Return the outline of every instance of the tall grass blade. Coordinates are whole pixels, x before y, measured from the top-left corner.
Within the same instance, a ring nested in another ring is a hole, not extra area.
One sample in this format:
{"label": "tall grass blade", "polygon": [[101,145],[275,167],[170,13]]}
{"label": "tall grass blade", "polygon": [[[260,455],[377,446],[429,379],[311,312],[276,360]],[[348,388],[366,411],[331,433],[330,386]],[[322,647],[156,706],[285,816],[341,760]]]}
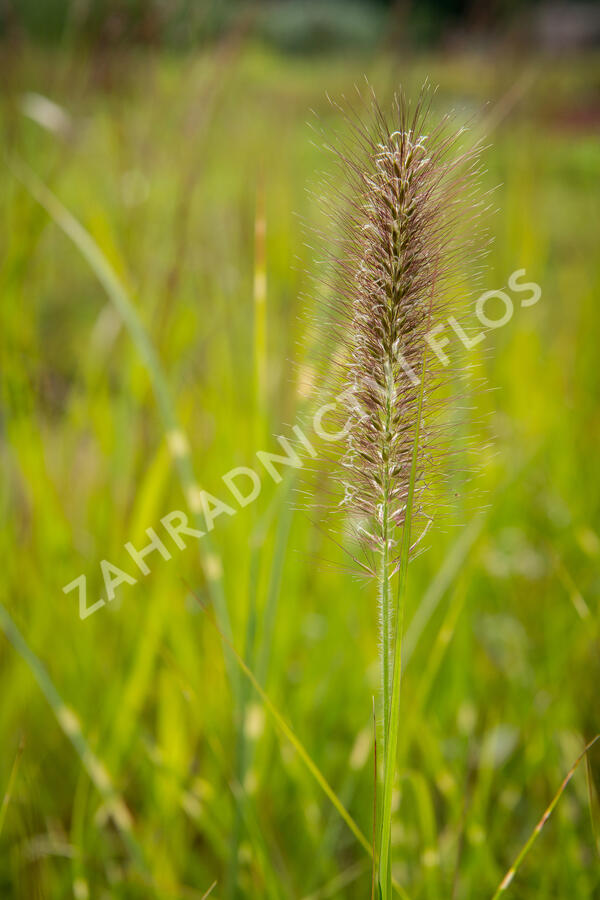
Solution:
{"label": "tall grass blade", "polygon": [[[13,158],[9,164],[15,176],[77,248],[90,266],[120,315],[148,372],[157,401],[168,443],[171,448],[184,494],[199,530],[203,530],[204,522],[197,505],[198,485],[194,473],[189,443],[175,413],[176,407],[158,356],[147,332],[123,283],[92,236],[35,174],[21,161]],[[206,533],[200,544],[201,560],[209,591],[223,633],[231,636],[231,625],[223,585],[222,566],[211,541],[210,534]],[[237,681],[234,668],[226,653],[226,662],[232,688],[237,696]]]}
{"label": "tall grass blade", "polygon": [[64,702],[52,681],[44,665],[26,642],[4,606],[0,603],[0,627],[10,643],[27,664],[51,708],[60,727],[75,749],[92,782],[98,791],[112,819],[131,855],[142,872],[149,874],[142,850],[133,833],[133,824],[131,814],[123,799],[114,786],[112,779],[100,759],[94,754],[84,736],[77,716]]}
{"label": "tall grass blade", "polygon": [[429,585],[408,626],[403,641],[404,666],[408,664],[428,623],[436,610],[441,600],[461,568],[468,554],[475,544],[482,531],[488,515],[487,510],[476,514],[462,531],[450,549]]}
{"label": "tall grass blade", "polygon": [[253,338],[254,388],[255,442],[257,447],[262,447],[266,436],[268,374],[267,359],[267,281],[266,258],[266,227],[265,192],[263,179],[258,179],[256,193],[254,257],[253,301],[253,319],[254,323]]}
{"label": "tall grass blade", "polygon": [[[354,819],[343,805],[310,755],[278,710],[242,657],[228,639],[222,635],[243,673],[248,679],[283,736],[288,740],[307,769],[348,827],[358,842],[372,859],[373,852],[371,844]],[[193,595],[215,629],[219,632],[219,625],[199,596],[192,590]],[[405,900],[409,900],[406,892],[401,886],[394,882],[393,887]]]}
{"label": "tall grass blade", "polygon": [[10,801],[16,776],[25,745],[23,737],[21,737],[9,776],[5,792],[0,807],[0,835],[2,834],[5,818]]}
{"label": "tall grass blade", "polygon": [[[264,182],[259,178],[256,189],[254,240],[253,319],[253,377],[254,403],[253,418],[255,447],[259,448],[265,445],[267,428],[267,284],[266,261],[266,219]],[[239,688],[239,706],[237,726],[235,773],[240,789],[234,815],[229,862],[224,894],[228,899],[238,896],[237,881],[239,848],[243,818],[248,799],[243,789],[252,748],[245,729],[248,700],[247,681]],[[255,669],[256,642],[258,623],[258,601],[261,560],[267,529],[256,528],[250,543],[250,553],[248,587],[248,605],[244,657],[249,667]],[[253,512],[256,519],[257,511],[253,506]]]}
{"label": "tall grass blade", "polygon": [[596,853],[600,858],[600,800],[595,782],[589,755],[586,755],[586,773],[588,794],[591,825],[594,838],[594,844]]}
{"label": "tall grass blade", "polygon": [[375,900],[376,875],[377,869],[377,727],[376,716],[375,699],[373,696],[373,796],[373,817],[372,840],[372,869],[371,886],[371,900]]}
{"label": "tall grass blade", "polygon": [[548,820],[563,793],[576,771],[579,765],[600,738],[600,733],[588,743],[577,758],[565,777],[559,788],[544,813],[503,878],[491,899],[496,900],[509,888],[525,857],[528,853]]}

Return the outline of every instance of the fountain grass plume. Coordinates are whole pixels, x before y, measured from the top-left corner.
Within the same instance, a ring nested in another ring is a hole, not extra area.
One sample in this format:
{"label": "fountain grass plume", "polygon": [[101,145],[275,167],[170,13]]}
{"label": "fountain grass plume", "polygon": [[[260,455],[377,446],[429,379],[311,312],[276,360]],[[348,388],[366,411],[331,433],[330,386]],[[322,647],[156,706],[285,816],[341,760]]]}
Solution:
{"label": "fountain grass plume", "polygon": [[355,112],[347,113],[351,139],[332,148],[341,166],[342,188],[338,179],[334,188],[345,198],[332,214],[342,237],[336,256],[331,319],[338,349],[336,361],[339,426],[344,435],[344,449],[337,463],[337,482],[344,489],[341,500],[361,550],[360,565],[378,579],[380,610],[383,788],[380,810],[378,885],[382,899],[391,896],[390,840],[392,791],[399,724],[402,622],[407,564],[437,512],[427,502],[432,487],[446,476],[448,454],[455,452],[448,412],[453,402],[447,388],[456,379],[453,367],[432,340],[450,313],[455,313],[457,277],[464,259],[480,253],[477,224],[485,204],[479,188],[481,145],[464,146],[465,127],[455,128],[449,115],[436,122],[431,111],[432,91],[425,87],[413,108],[401,92],[394,99],[391,115],[386,118],[373,95],[368,120]]}

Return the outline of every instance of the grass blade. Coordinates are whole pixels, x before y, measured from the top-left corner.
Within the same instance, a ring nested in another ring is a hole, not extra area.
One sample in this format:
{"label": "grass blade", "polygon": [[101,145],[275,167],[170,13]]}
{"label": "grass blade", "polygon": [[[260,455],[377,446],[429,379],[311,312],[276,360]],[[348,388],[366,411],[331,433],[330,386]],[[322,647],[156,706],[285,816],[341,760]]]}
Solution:
{"label": "grass blade", "polygon": [[586,757],[586,774],[589,803],[590,817],[593,834],[596,853],[600,856],[600,803],[594,780],[589,754]]}
{"label": "grass blade", "polygon": [[[188,440],[176,417],[174,401],[159,359],[151,340],[122,281],[92,236],[35,174],[21,161],[12,159],[9,166],[15,176],[77,248],[88,263],[121,317],[147,370],[158,405],[168,444],[178,471],[183,492],[198,529],[204,531],[204,521],[198,506],[199,489],[194,473]],[[231,637],[231,626],[223,586],[221,562],[212,545],[210,533],[206,533],[200,545],[201,560],[210,595],[223,633]],[[237,682],[234,665],[225,655],[232,688],[237,697]]]}
{"label": "grass blade", "polygon": [[438,606],[441,600],[461,568],[469,552],[474,545],[482,531],[487,518],[487,511],[476,514],[462,531],[450,549],[433,579],[429,585],[407,628],[403,641],[403,648],[404,666],[408,663],[414,652],[424,630]]}
{"label": "grass blade", "polygon": [[20,655],[28,666],[50,706],[60,727],[75,749],[90,778],[103,800],[112,820],[141,871],[148,875],[147,868],[141,848],[133,835],[131,815],[123,799],[114,787],[112,780],[104,765],[91,749],[83,734],[79,720],[75,713],[65,704],[53,683],[43,663],[31,649],[14,623],[4,606],[0,603],[0,627],[11,645]]}
{"label": "grass blade", "polygon": [[[256,187],[253,299],[253,347],[254,403],[253,418],[255,446],[262,447],[266,439],[267,421],[267,315],[266,236],[265,190],[263,182],[259,179]],[[250,551],[247,618],[244,657],[249,667],[255,668],[256,640],[258,621],[258,601],[260,569],[266,531],[258,527],[255,539],[250,541]],[[231,900],[238,895],[237,886],[238,860],[244,814],[248,800],[242,788],[238,795],[231,838],[229,863],[224,891],[225,897]],[[248,684],[240,684],[235,767],[238,784],[244,786],[252,748],[246,734],[245,724],[248,701]],[[253,510],[256,518],[257,511],[255,506]]]}
{"label": "grass blade", "polygon": [[497,900],[508,889],[525,857],[531,848],[546,823],[575,772],[583,759],[600,738],[599,733],[584,748],[573,764],[547,808],[526,842],[523,846],[493,895],[492,900]]}
{"label": "grass blade", "polygon": [[[358,841],[371,856],[372,851],[370,843],[352,817],[341,803],[332,789],[302,744],[259,683],[254,674],[240,654],[230,645],[231,650],[240,667],[261,699],[265,707],[282,733],[291,744],[298,755],[336,809]],[[194,593],[197,601],[203,609],[209,621],[218,629],[218,625],[198,596]]]}
{"label": "grass blade", "polygon": [[19,765],[24,748],[24,739],[21,737],[15,758],[12,765],[7,785],[0,808],[0,835],[2,832],[5,818],[12,794],[13,787]]}
{"label": "grass blade", "polygon": [[[373,853],[371,844],[354,819],[343,805],[310,755],[276,707],[260,684],[252,671],[238,652],[225,636],[221,635],[228,645],[239,666],[260,698],[279,730],[290,743],[299,757],[354,836],[372,859]],[[219,631],[218,622],[193,590],[191,592],[215,629]],[[408,895],[402,887],[394,882],[393,887],[404,900],[408,900]]]}

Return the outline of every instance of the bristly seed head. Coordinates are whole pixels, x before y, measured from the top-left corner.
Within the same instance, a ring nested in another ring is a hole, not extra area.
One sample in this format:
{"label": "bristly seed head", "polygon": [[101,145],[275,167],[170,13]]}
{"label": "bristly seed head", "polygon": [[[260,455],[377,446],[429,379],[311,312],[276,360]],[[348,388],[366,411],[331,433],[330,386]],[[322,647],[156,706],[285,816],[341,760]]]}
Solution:
{"label": "bristly seed head", "polygon": [[348,187],[346,208],[335,216],[345,235],[342,255],[335,261],[338,278],[333,322],[344,350],[339,373],[340,420],[346,431],[346,447],[339,462],[343,496],[342,503],[360,524],[356,527],[362,543],[373,550],[387,546],[392,567],[396,564],[397,548],[405,518],[420,396],[423,391],[417,448],[413,519],[421,518],[421,533],[433,517],[424,504],[424,491],[439,472],[441,459],[452,439],[436,419],[440,406],[449,402],[440,389],[449,379],[426,338],[445,318],[453,304],[452,283],[463,256],[477,252],[473,231],[483,203],[477,193],[480,170],[479,145],[463,151],[457,144],[464,129],[450,129],[448,117],[430,128],[430,93],[426,89],[412,111],[402,95],[395,98],[391,123],[384,117],[373,98],[373,127],[368,128],[357,118],[350,119],[357,145],[349,153],[333,148],[341,162]]}

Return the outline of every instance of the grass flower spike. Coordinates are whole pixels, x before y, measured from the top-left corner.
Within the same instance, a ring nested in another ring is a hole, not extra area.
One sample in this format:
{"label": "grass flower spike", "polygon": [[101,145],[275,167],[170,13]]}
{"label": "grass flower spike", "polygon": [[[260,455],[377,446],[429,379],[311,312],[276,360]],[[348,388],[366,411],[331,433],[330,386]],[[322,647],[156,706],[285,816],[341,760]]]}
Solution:
{"label": "grass flower spike", "polygon": [[427,491],[444,473],[444,461],[453,450],[446,414],[452,403],[447,388],[453,375],[434,338],[454,306],[457,269],[466,252],[474,253],[473,228],[483,205],[477,196],[480,148],[460,149],[462,130],[452,130],[448,117],[432,126],[430,108],[432,94],[426,90],[413,110],[402,96],[395,97],[392,119],[388,122],[374,100],[371,128],[356,117],[350,119],[355,140],[352,150],[336,149],[348,182],[346,209],[336,215],[343,228],[343,251],[337,262],[339,282],[334,319],[343,353],[339,371],[340,421],[344,423],[346,446],[339,463],[339,477],[344,489],[342,504],[347,509],[364,552],[365,565],[378,577],[380,595],[383,764],[384,782],[381,815],[379,884],[382,898],[389,897],[391,880],[389,852],[392,790],[399,721],[403,595],[408,559],[432,521],[433,513],[427,505]]}

